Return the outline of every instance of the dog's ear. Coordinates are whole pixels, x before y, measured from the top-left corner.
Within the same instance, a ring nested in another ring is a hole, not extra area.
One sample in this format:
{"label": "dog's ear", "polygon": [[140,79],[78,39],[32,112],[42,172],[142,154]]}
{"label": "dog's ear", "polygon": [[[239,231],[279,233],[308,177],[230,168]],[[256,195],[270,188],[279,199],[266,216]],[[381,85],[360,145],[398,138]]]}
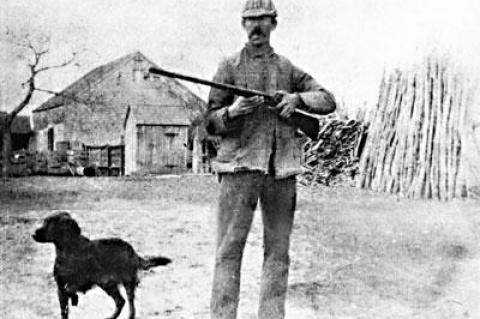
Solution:
{"label": "dog's ear", "polygon": [[74,235],[80,235],[81,231],[81,230],[77,222],[67,213],[62,213],[61,215],[60,222],[62,229],[65,233],[68,233]]}
{"label": "dog's ear", "polygon": [[66,244],[77,238],[81,234],[81,230],[79,226],[75,220],[68,214],[57,215],[57,218],[52,226],[53,230],[54,242],[61,244]]}
{"label": "dog's ear", "polygon": [[67,222],[66,225],[68,225],[67,227],[70,229],[71,233],[76,234],[74,235],[79,235],[81,234],[81,230],[78,224],[75,220],[70,218]]}

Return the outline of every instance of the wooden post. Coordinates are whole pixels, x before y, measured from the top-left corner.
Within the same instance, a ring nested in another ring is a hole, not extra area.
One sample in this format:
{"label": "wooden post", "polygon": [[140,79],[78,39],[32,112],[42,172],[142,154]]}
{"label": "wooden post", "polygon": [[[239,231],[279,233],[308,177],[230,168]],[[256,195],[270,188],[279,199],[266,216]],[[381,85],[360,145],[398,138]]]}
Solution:
{"label": "wooden post", "polygon": [[395,192],[400,192],[403,196],[407,195],[406,172],[408,167],[411,163],[410,159],[410,155],[413,151],[413,140],[411,136],[414,132],[412,127],[415,123],[412,118],[414,113],[415,101],[415,72],[409,72],[407,79],[407,84],[404,102],[401,107],[401,119],[398,131],[400,141],[399,146],[398,155],[395,161],[395,170],[396,188]]}
{"label": "wooden post", "polygon": [[453,78],[455,71],[452,66],[452,69],[448,70],[445,74],[444,80],[446,85],[444,104],[445,118],[445,129],[446,133],[445,142],[445,156],[444,160],[445,166],[445,176],[446,200],[450,200],[453,199],[452,187],[453,187],[452,180],[453,182],[452,169],[452,144],[453,128],[452,124],[453,120],[453,111],[454,107],[452,106],[453,102],[452,94],[454,94],[455,90]]}
{"label": "wooden post", "polygon": [[11,126],[5,126],[1,132],[2,134],[2,177],[5,178],[9,177],[11,173],[11,160],[10,158],[12,145],[11,144]]}
{"label": "wooden post", "polygon": [[360,164],[361,177],[357,185],[374,190],[401,194],[410,198],[433,198],[441,200],[449,200],[455,197],[468,197],[468,189],[466,147],[468,135],[466,129],[469,119],[466,109],[471,105],[474,92],[472,83],[466,81],[452,62],[447,59],[431,56],[426,58],[423,64],[405,72],[397,70],[391,73],[386,82],[383,77],[380,88],[378,107],[372,112],[368,138]]}
{"label": "wooden post", "polygon": [[391,89],[387,98],[385,110],[382,117],[379,134],[376,156],[374,156],[375,162],[375,172],[372,179],[372,189],[376,191],[382,191],[383,187],[385,164],[389,141],[394,133],[392,127],[395,121],[396,111],[394,107],[400,98],[400,78],[401,74],[398,70],[390,77]]}
{"label": "wooden post", "polygon": [[197,127],[194,132],[193,142],[192,159],[192,172],[196,174],[201,173],[202,173],[201,169],[202,159],[202,147],[199,136],[199,128]]}
{"label": "wooden post", "polygon": [[430,80],[429,75],[430,67],[428,59],[426,59],[423,64],[423,72],[420,81],[422,81],[422,88],[420,91],[421,97],[422,119],[422,127],[421,138],[419,148],[419,160],[420,166],[414,177],[413,185],[413,198],[421,198],[425,196],[426,192],[427,170],[427,166],[429,162],[429,158],[427,156],[429,134],[430,132],[430,115],[431,111],[430,104]]}
{"label": "wooden post", "polygon": [[413,149],[410,155],[406,160],[409,166],[406,170],[405,185],[406,196],[409,198],[413,198],[415,189],[415,178],[424,162],[420,161],[422,141],[424,137],[423,133],[424,119],[425,116],[424,111],[424,75],[425,71],[423,67],[419,67],[419,71],[415,75],[415,80],[414,108],[411,123],[411,144]]}
{"label": "wooden post", "polygon": [[460,139],[459,148],[459,162],[458,173],[457,196],[463,198],[468,197],[468,186],[466,174],[466,157],[465,153],[469,150],[466,150],[466,124],[468,120],[467,117],[467,104],[469,103],[470,97],[469,87],[468,86],[469,84],[463,77],[462,80],[463,93],[460,100],[459,111],[459,135]]}
{"label": "wooden post", "polygon": [[439,63],[438,85],[437,92],[438,98],[437,105],[439,112],[437,128],[439,132],[438,136],[439,140],[438,142],[439,148],[438,152],[439,156],[438,169],[439,199],[446,200],[447,195],[446,182],[446,176],[447,178],[445,161],[446,155],[445,149],[446,147],[446,115],[447,113],[445,109],[444,104],[446,85],[444,78],[445,74],[445,70],[441,63]]}

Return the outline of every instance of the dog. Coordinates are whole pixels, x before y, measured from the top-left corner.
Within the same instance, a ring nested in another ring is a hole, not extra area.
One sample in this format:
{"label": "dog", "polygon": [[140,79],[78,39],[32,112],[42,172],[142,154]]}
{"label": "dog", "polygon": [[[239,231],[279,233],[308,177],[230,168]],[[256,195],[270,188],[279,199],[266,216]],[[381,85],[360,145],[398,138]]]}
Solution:
{"label": "dog", "polygon": [[68,319],[70,299],[72,307],[78,304],[78,292],[85,293],[92,288],[97,286],[104,290],[114,301],[116,307],[114,313],[109,319],[116,319],[120,314],[125,302],[119,290],[119,285],[124,285],[130,309],[129,319],[135,319],[135,307],[134,302],[135,290],[139,283],[138,270],[147,270],[153,267],[166,265],[170,263],[171,259],[164,257],[143,258],[138,255],[130,244],[120,238],[114,238],[91,240],[81,235],[81,230],[78,224],[68,212],[58,212],[45,218],[41,227],[35,230],[32,236],[35,241],[41,243],[54,243],[56,250],[56,256],[54,266],[54,276],[57,286],[62,319]]}

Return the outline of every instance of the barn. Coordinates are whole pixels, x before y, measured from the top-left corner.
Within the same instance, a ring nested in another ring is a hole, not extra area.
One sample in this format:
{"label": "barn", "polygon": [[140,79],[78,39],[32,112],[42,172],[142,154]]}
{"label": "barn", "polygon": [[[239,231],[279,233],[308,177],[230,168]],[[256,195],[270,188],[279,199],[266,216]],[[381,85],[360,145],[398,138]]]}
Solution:
{"label": "barn", "polygon": [[199,131],[194,127],[206,108],[206,103],[178,81],[169,78],[149,76],[148,69],[157,65],[137,51],[94,69],[40,106],[32,112],[35,135],[35,149],[40,152],[52,152],[66,146],[73,148],[96,149],[106,146],[125,146],[124,153],[125,173],[129,174],[137,172],[158,173],[184,171],[190,166],[191,157],[192,133]]}

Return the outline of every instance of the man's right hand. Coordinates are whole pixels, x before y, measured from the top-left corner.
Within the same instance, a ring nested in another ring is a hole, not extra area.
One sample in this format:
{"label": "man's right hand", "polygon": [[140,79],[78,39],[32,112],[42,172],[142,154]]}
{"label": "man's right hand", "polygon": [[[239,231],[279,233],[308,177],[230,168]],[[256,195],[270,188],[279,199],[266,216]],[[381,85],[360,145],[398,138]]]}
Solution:
{"label": "man's right hand", "polygon": [[233,119],[237,117],[246,115],[250,113],[259,106],[264,103],[264,98],[260,96],[254,96],[247,98],[243,97],[239,97],[232,105],[228,107],[228,115],[229,119]]}

